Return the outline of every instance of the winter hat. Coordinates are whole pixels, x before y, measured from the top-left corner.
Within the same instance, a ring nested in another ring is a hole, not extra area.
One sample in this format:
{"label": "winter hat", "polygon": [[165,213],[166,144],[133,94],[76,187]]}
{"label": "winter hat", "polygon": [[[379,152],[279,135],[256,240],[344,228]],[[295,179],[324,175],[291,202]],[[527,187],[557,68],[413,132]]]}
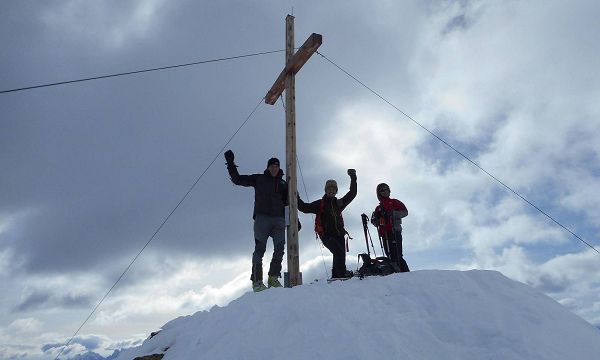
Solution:
{"label": "winter hat", "polygon": [[377,185],[376,190],[376,194],[378,199],[381,200],[381,197],[380,192],[385,189],[390,190],[390,187],[385,183],[381,183]]}
{"label": "winter hat", "polygon": [[269,166],[274,164],[278,166],[279,168],[280,166],[280,164],[279,159],[275,158],[272,158],[268,160],[267,168],[268,166],[269,168]]}
{"label": "winter hat", "polygon": [[332,187],[334,187],[336,189],[336,193],[338,189],[337,184],[337,182],[335,180],[329,179],[331,180],[327,180],[325,186],[325,193],[327,190],[327,188]]}

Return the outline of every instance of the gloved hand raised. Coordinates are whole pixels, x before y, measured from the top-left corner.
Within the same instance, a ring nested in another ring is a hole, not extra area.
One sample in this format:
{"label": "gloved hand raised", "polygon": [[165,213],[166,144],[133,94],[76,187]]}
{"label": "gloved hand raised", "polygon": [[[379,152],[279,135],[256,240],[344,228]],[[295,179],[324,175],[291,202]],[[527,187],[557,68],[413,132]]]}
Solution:
{"label": "gloved hand raised", "polygon": [[350,177],[354,179],[356,179],[356,170],[354,169],[348,169],[347,172]]}
{"label": "gloved hand raised", "polygon": [[232,150],[227,150],[224,154],[224,156],[226,160],[228,165],[233,164],[234,162],[234,154]]}

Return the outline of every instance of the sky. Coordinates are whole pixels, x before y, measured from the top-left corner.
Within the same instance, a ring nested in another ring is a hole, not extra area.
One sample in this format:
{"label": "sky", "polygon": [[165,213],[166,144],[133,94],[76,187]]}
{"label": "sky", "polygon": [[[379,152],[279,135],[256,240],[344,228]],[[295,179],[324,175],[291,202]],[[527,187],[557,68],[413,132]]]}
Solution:
{"label": "sky", "polygon": [[128,360],[154,354],[164,354],[163,360],[200,358],[205,359],[364,359],[368,358],[433,359],[525,359],[556,360],[569,359],[588,360],[597,359],[600,348],[600,332],[555,301],[526,285],[509,279],[497,272],[476,270],[464,271],[422,270],[380,277],[355,278],[330,284],[320,281],[293,288],[271,289],[258,294],[248,293],[232,302],[226,307],[217,307],[174,319],[162,326],[162,330],[138,347],[124,351],[115,359]]}
{"label": "sky", "polygon": [[[600,74],[597,70],[600,4],[593,1],[401,1],[327,1],[64,1],[0,1],[0,90],[285,49],[285,16],[293,11],[297,47],[313,32],[324,36],[319,52],[392,103],[392,107],[316,53],[296,76],[297,148],[301,174],[299,191],[304,201],[320,199],[326,179],[337,179],[341,196],[349,186],[348,167],[357,169],[358,195],[343,213],[351,239],[347,265],[355,268],[357,254],[365,252],[360,213],[370,215],[377,204],[374,187],[382,181],[390,185],[392,196],[404,202],[410,212],[404,223],[404,256],[411,269],[490,269],[536,288],[595,326],[600,326],[600,211],[594,199],[600,184]],[[285,118],[283,104],[257,106],[284,66],[284,52],[92,81],[0,94],[0,358],[48,359],[69,339],[148,241],[147,247],[74,339],[70,354],[90,350],[106,355],[118,348],[135,345],[171,318],[226,304],[250,290],[253,190],[231,184],[220,151],[244,121],[249,119],[226,147],[233,150],[241,174],[261,173],[273,155],[285,162]],[[331,267],[331,255],[314,237],[311,216],[301,214],[300,263],[305,281],[325,276]],[[433,133],[594,247],[595,251],[441,142]],[[205,174],[153,239],[155,231],[206,169]],[[272,242],[264,258],[269,262]]]}

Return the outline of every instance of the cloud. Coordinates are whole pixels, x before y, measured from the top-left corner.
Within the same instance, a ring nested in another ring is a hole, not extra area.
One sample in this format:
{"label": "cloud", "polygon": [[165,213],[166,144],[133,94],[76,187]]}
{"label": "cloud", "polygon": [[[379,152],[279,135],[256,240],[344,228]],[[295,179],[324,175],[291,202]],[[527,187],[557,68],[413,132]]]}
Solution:
{"label": "cloud", "polygon": [[59,7],[47,7],[42,17],[46,25],[55,31],[62,32],[65,37],[72,37],[91,42],[100,43],[109,48],[120,48],[126,46],[129,42],[142,39],[151,35],[164,9],[165,5],[163,0],[135,1],[124,3],[117,1],[112,1],[97,3],[92,3],[85,1],[78,0],[68,2]]}
{"label": "cloud", "polygon": [[[91,334],[81,334],[76,336],[66,348],[68,339],[54,333],[37,332],[33,329],[39,325],[35,319],[27,318],[25,319],[19,319],[5,329],[0,328],[0,357],[4,359],[47,359],[56,357],[63,348],[61,356],[70,357],[76,357],[92,351],[103,356],[108,356],[116,350],[140,345],[147,336],[143,335],[132,336],[116,341],[105,335]],[[24,329],[25,327],[26,332],[13,332],[13,330]]]}
{"label": "cloud", "polygon": [[[488,1],[439,6],[421,31],[411,65],[419,99],[400,107],[418,121],[509,186],[562,222],[590,219],[586,226],[579,228],[592,240],[600,230],[597,207],[593,205],[593,187],[599,181],[598,138],[600,127],[597,101],[593,101],[600,82],[595,73],[588,80],[579,70],[593,68],[591,62],[599,48],[589,42],[589,28],[593,28],[592,17],[581,13],[585,7],[566,11],[556,2],[539,13],[534,5],[522,3],[499,4]],[[374,184],[381,181],[389,182],[395,195],[407,204],[410,214],[405,223],[405,249],[409,262],[413,251],[436,254],[438,267],[449,260],[434,251],[439,248],[454,253],[450,263],[459,268],[492,268],[551,293],[557,299],[563,299],[578,283],[583,289],[576,291],[580,299],[591,289],[598,294],[594,281],[578,276],[554,275],[546,268],[561,261],[565,251],[574,251],[573,256],[590,256],[576,239],[433,137],[397,111],[384,112],[388,105],[367,101],[357,101],[346,105],[321,133],[319,154],[328,166],[322,172],[342,172],[345,167],[359,167],[359,196],[346,212],[370,207],[363,194],[373,197]],[[573,308],[586,308],[597,299],[592,296]],[[549,17],[558,19],[549,28],[545,22]],[[578,264],[566,262],[559,269]],[[586,311],[586,319],[596,318]]]}
{"label": "cloud", "polygon": [[0,211],[0,245],[2,246],[2,250],[0,250],[0,276],[4,276],[8,277],[15,273],[18,273],[25,261],[23,255],[16,252],[11,245],[13,245],[16,240],[14,232],[17,227],[28,215],[28,211],[17,212],[10,214]]}
{"label": "cloud", "polygon": [[58,308],[72,309],[75,308],[85,308],[90,306],[92,302],[91,295],[58,295],[52,292],[35,291],[28,295],[21,303],[16,306],[15,311],[20,312],[24,312],[43,309]]}
{"label": "cloud", "polygon": [[[214,305],[224,306],[245,292],[249,291],[250,263],[250,255],[246,258],[230,259],[226,261],[220,258],[207,259],[175,258],[164,258],[158,254],[153,254],[154,262],[136,270],[143,273],[153,272],[153,276],[144,278],[132,274],[136,281],[119,285],[123,289],[108,299],[92,320],[93,323],[104,326],[135,319],[150,318],[157,322],[161,319],[165,320],[170,314],[207,309]],[[156,322],[154,326],[162,325]]]}
{"label": "cloud", "polygon": [[41,308],[43,306],[48,302],[50,298],[50,294],[46,293],[39,292],[35,292],[28,295],[20,304],[16,306],[15,311],[27,311],[33,309]]}
{"label": "cloud", "polygon": [[74,342],[68,345],[67,346],[65,341],[65,343],[55,343],[45,344],[41,347],[41,351],[46,355],[49,355],[53,357],[61,356],[75,356],[87,352],[87,349],[83,345]]}
{"label": "cloud", "polygon": [[8,273],[9,269],[10,262],[12,255],[10,251],[11,250],[2,250],[4,251],[0,251],[0,272],[1,276]]}
{"label": "cloud", "polygon": [[127,339],[121,340],[117,342],[112,343],[107,346],[107,349],[112,350],[117,350],[124,349],[141,345],[145,339],[147,337],[144,335],[134,339]]}
{"label": "cloud", "polygon": [[[73,345],[73,346],[77,344],[83,346],[87,351],[91,351],[99,349],[104,344],[110,343],[111,341],[109,338],[103,335],[79,335],[74,337],[69,346]],[[59,348],[66,345],[66,342],[62,343],[52,343],[46,344],[42,346],[42,351],[46,352],[52,349]]]}
{"label": "cloud", "polygon": [[[0,97],[0,162],[5,171],[0,182],[0,211],[0,276],[6,283],[6,310],[20,310],[3,317],[39,318],[46,325],[60,312],[63,321],[76,312],[83,312],[106,292],[268,87],[283,65],[283,54],[274,56],[48,89]],[[310,6],[296,8],[297,40],[314,31],[324,34],[323,52],[453,146],[586,239],[596,239],[600,233],[600,211],[594,197],[600,181],[600,131],[599,74],[593,72],[599,50],[595,32],[599,4],[549,2],[543,8],[534,3],[480,1],[462,2],[380,2],[369,8],[350,1],[340,17],[336,3],[323,3],[316,14]],[[358,169],[358,196],[343,214],[353,237],[347,264],[354,264],[355,252],[364,251],[359,213],[370,214],[377,202],[374,191],[378,182],[388,182],[393,195],[406,203],[410,213],[404,225],[405,256],[411,268],[493,268],[542,290],[589,320],[599,318],[594,259],[581,244],[428,133],[317,56],[312,58],[297,78],[298,149],[310,201],[320,197],[325,179],[337,178],[341,194],[349,184],[346,168]],[[51,81],[194,59],[280,48],[285,6],[261,6],[223,2],[208,7],[192,3],[177,6],[163,1],[101,2],[72,1],[31,7],[17,2],[3,6],[0,37],[12,51],[0,54],[5,86]],[[254,191],[231,185],[221,157],[144,252],[104,304],[90,326],[120,337],[151,329],[176,316],[230,301],[249,289],[247,275],[253,246],[251,213]],[[263,106],[231,143],[242,173],[261,172],[269,156],[284,158],[283,111]],[[314,242],[311,216],[302,215],[301,258],[305,284],[330,272],[330,253]],[[55,334],[42,342],[49,345],[62,337]]]}
{"label": "cloud", "polygon": [[[414,64],[415,70],[423,75],[433,67],[437,71],[422,83],[422,110],[415,116],[436,132],[441,134],[473,160],[537,204],[563,217],[577,213],[597,220],[597,214],[584,201],[576,205],[568,199],[589,197],[590,187],[597,182],[597,160],[591,160],[589,155],[597,153],[597,141],[591,140],[596,136],[580,136],[584,133],[598,134],[599,122],[588,119],[591,114],[598,114],[598,107],[591,99],[587,88],[591,82],[571,73],[573,68],[586,68],[592,56],[586,40],[582,42],[573,41],[584,33],[592,18],[581,13],[583,24],[565,25],[574,19],[571,12],[564,13],[556,3],[534,16],[534,27],[525,33],[520,30],[531,25],[532,4],[510,4],[506,6],[488,2],[479,2],[445,7],[433,17],[434,26],[428,27]],[[450,32],[439,30],[457,16],[469,18],[469,26],[455,28]],[[549,38],[548,28],[541,25],[549,15],[557,13],[559,20],[549,32],[560,32],[557,38]],[[533,59],[548,59],[557,44],[578,56],[566,56],[564,51],[547,62]],[[422,158],[440,157],[440,152],[420,151]],[[565,96],[562,91],[566,85],[576,90]],[[491,212],[492,201],[480,209]],[[589,166],[582,166],[586,157],[592,161]],[[435,63],[419,61],[426,56]],[[581,93],[581,102],[572,95]],[[471,190],[473,194],[483,189],[479,187]],[[566,208],[558,208],[561,203],[570,205]],[[462,176],[457,170],[451,177]],[[442,156],[442,163],[452,156]],[[511,41],[519,36],[519,42]]]}
{"label": "cloud", "polygon": [[15,333],[23,335],[24,334],[30,334],[39,331],[42,325],[42,322],[35,318],[28,317],[30,318],[23,318],[15,320],[7,327],[7,331],[11,333]]}
{"label": "cloud", "polygon": [[29,277],[25,277],[21,279],[22,290],[21,299],[13,308],[13,312],[20,313],[60,309],[63,310],[70,310],[91,308],[91,307],[99,293],[98,286],[102,287],[106,286],[101,280],[101,276],[95,275],[82,275],[62,276],[44,275],[46,276]]}
{"label": "cloud", "polygon": [[[598,254],[592,250],[587,250],[582,252],[557,256],[544,263],[540,268],[543,275],[547,281],[550,280],[558,284],[566,283],[572,286],[599,286],[600,284],[595,282],[600,281],[600,261],[598,261]],[[587,280],[584,283],[580,280]]]}

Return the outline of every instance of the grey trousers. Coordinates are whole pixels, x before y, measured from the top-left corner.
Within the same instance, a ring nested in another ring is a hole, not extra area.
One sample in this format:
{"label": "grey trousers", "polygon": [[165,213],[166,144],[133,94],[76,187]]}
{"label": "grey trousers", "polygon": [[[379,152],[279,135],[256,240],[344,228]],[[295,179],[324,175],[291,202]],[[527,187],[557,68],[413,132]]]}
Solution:
{"label": "grey trousers", "polygon": [[282,217],[275,217],[259,214],[255,216],[254,226],[255,248],[252,259],[252,270],[251,281],[259,281],[263,279],[262,262],[266,249],[267,241],[270,236],[273,240],[274,246],[274,250],[269,269],[268,275],[272,276],[281,277],[282,262],[284,254],[285,242],[285,219]]}

